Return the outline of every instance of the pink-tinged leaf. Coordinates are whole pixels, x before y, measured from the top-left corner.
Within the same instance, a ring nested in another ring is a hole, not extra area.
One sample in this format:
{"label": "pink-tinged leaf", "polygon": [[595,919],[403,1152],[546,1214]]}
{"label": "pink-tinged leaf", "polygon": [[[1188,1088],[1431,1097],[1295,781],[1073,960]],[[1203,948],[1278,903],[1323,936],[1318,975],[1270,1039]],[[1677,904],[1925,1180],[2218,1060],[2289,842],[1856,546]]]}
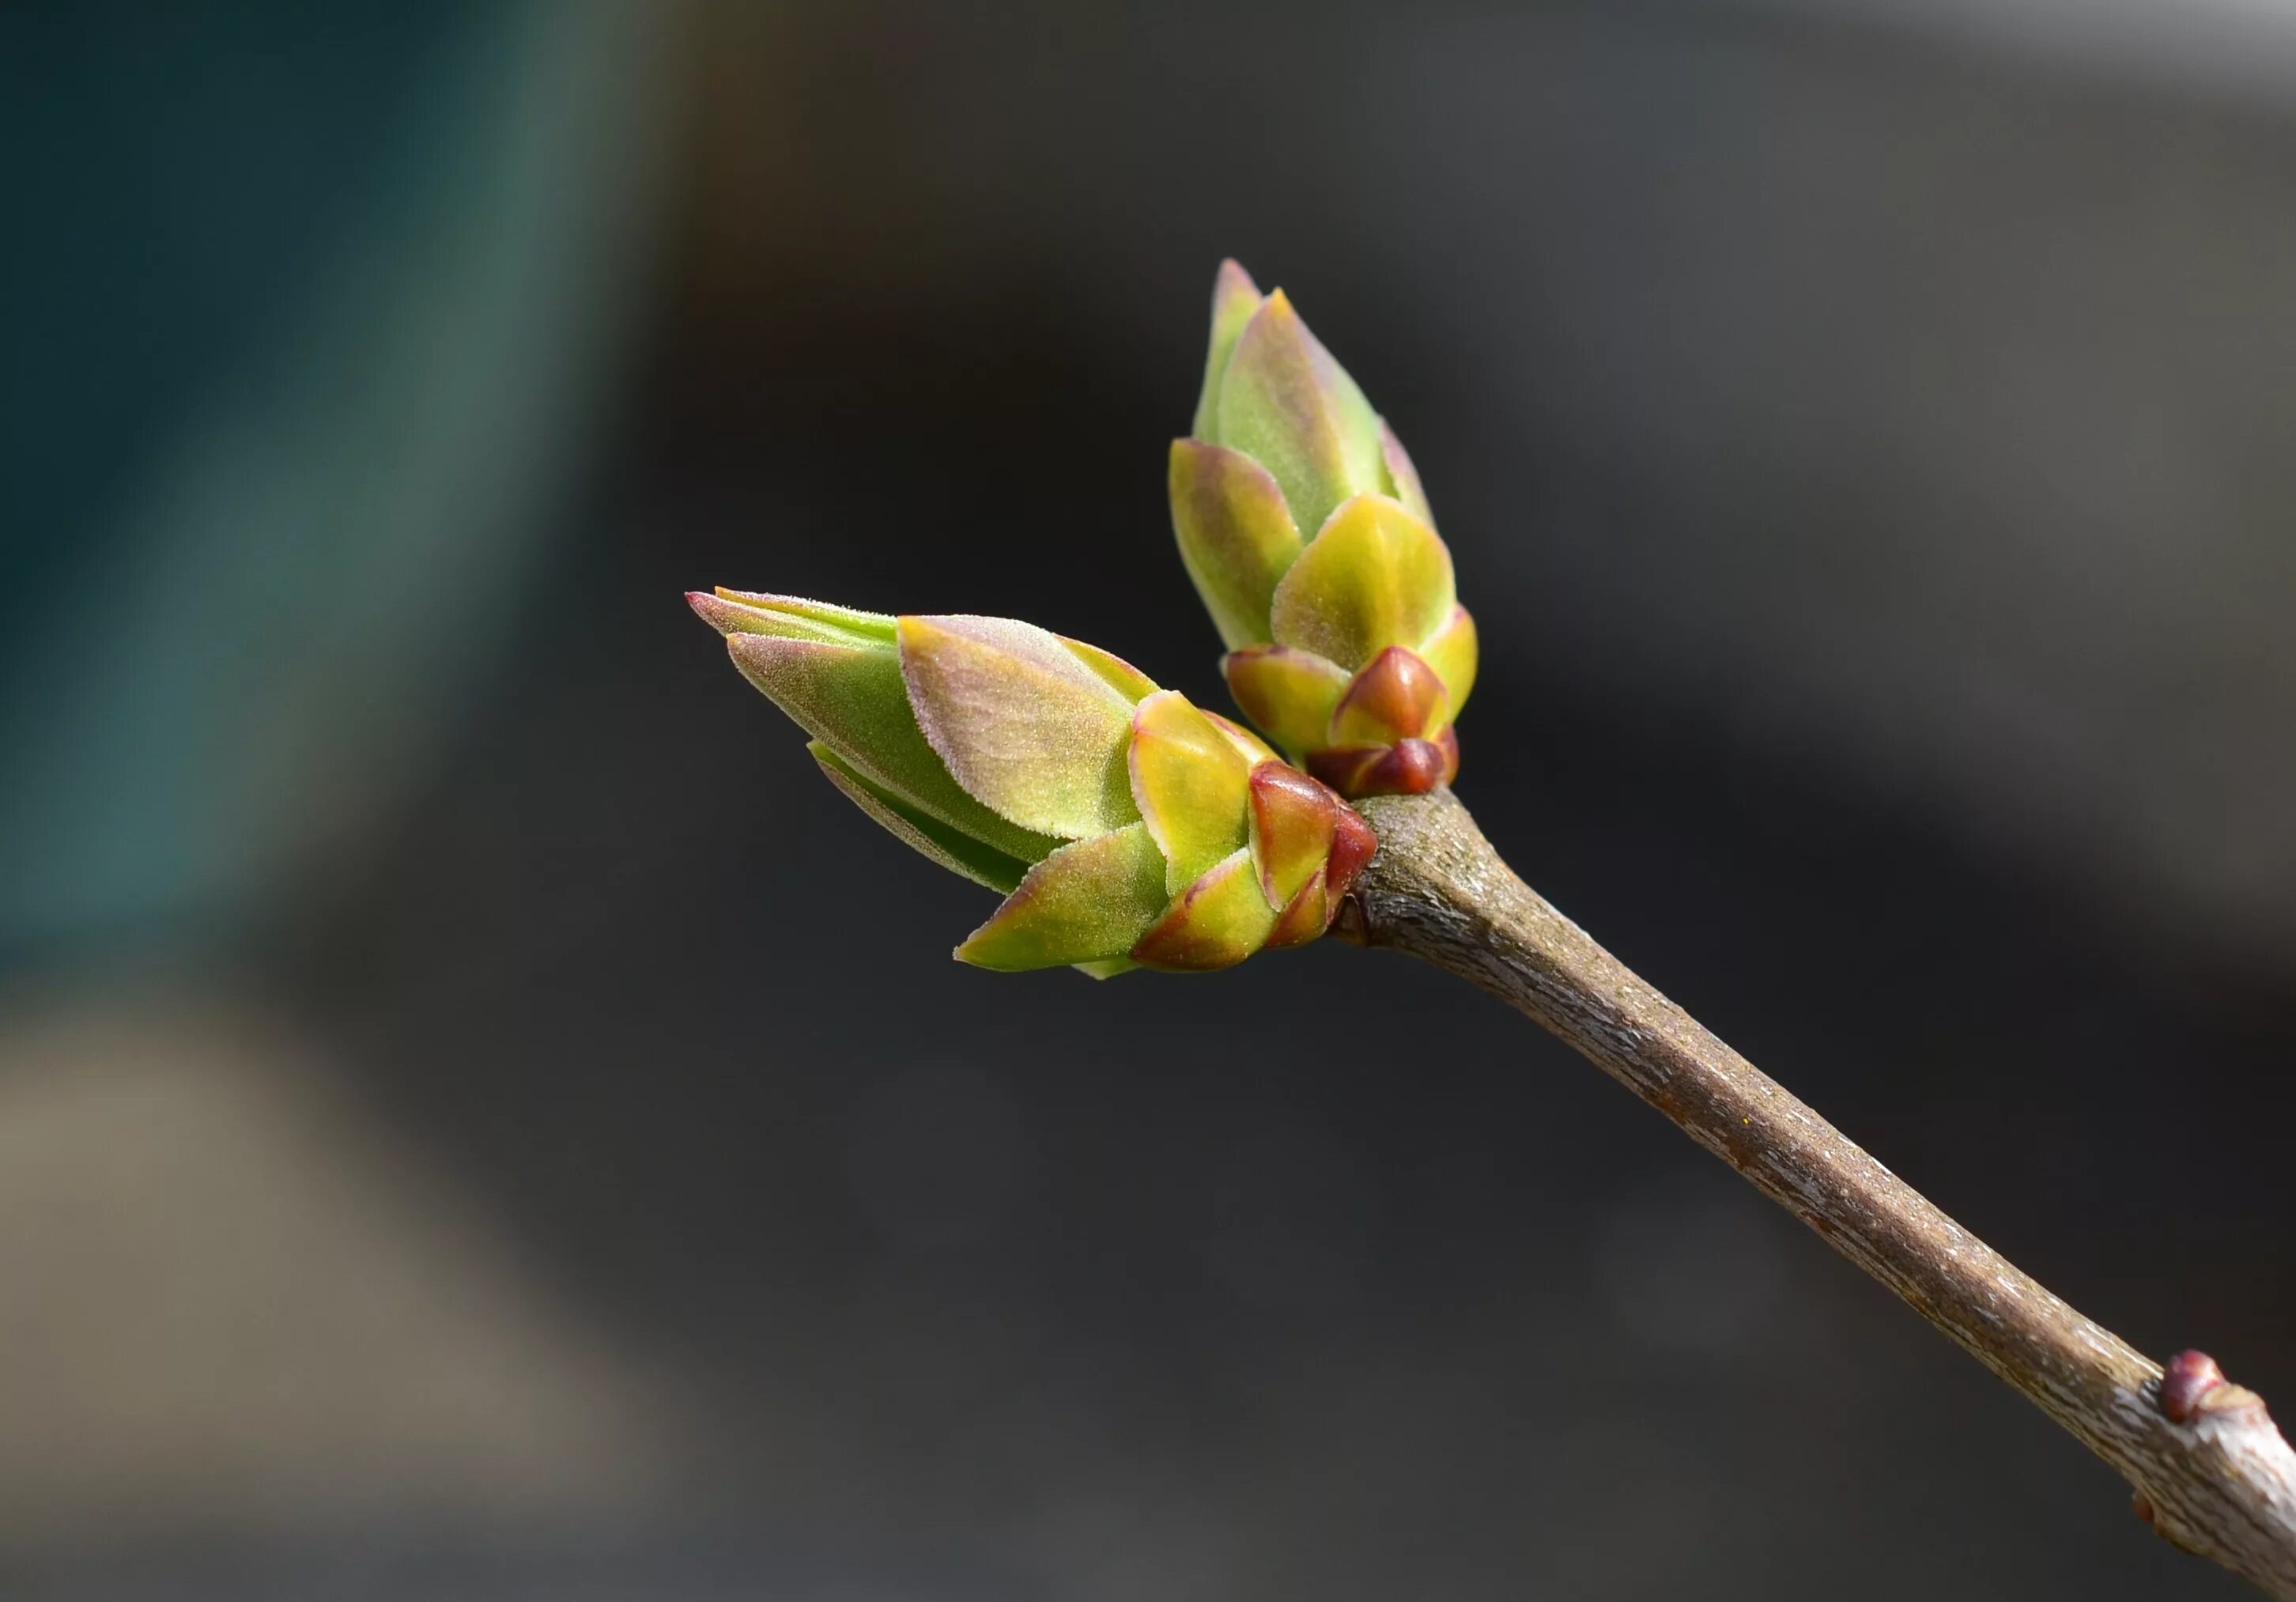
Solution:
{"label": "pink-tinged leaf", "polygon": [[1446,724],[1456,720],[1475,683],[1478,662],[1478,636],[1472,619],[1464,606],[1455,606],[1447,619],[1417,652],[1441,680],[1446,689],[1445,707],[1438,721]]}
{"label": "pink-tinged leaf", "polygon": [[1191,430],[1195,438],[1210,439],[1216,423],[1218,396],[1237,340],[1263,300],[1256,286],[1242,266],[1231,259],[1223,260],[1216,276],[1205,375]]}
{"label": "pink-tinged leaf", "polygon": [[1383,649],[1354,679],[1334,711],[1329,742],[1335,745],[1390,743],[1402,739],[1425,737],[1440,719],[1445,702],[1445,686],[1433,670],[1414,653],[1396,645]]}
{"label": "pink-tinged leaf", "polygon": [[1204,714],[1230,741],[1251,765],[1277,760],[1277,753],[1258,736],[1248,729],[1218,713],[1207,711]]}
{"label": "pink-tinged leaf", "polygon": [[980,843],[876,785],[818,740],[809,743],[808,749],[831,781],[881,826],[939,866],[1005,895],[1019,886],[1030,865]]}
{"label": "pink-tinged leaf", "polygon": [[1175,440],[1168,462],[1169,498],[1175,534],[1183,563],[1226,645],[1232,648],[1269,640],[1269,612],[1275,586],[1302,550],[1302,541],[1275,478],[1254,459],[1232,449],[1192,440]]}
{"label": "pink-tinged leaf", "polygon": [[1416,649],[1447,620],[1456,603],[1452,559],[1439,536],[1400,504],[1382,495],[1362,495],[1349,501],[1333,513],[1276,587],[1270,612],[1276,643],[1321,654],[1352,672],[1366,665],[1378,652],[1393,644]]}
{"label": "pink-tinged leaf", "polygon": [[1245,842],[1249,761],[1223,730],[1177,692],[1161,691],[1142,702],[1135,712],[1128,762],[1132,795],[1140,815],[1168,861],[1167,892],[1175,895]]}
{"label": "pink-tinged leaf", "polygon": [[1264,947],[1267,949],[1287,949],[1310,942],[1326,932],[1337,904],[1329,899],[1324,880],[1320,874],[1302,884],[1281,914]]}
{"label": "pink-tinged leaf", "polygon": [[1268,645],[1234,651],[1222,660],[1223,673],[1236,703],[1250,720],[1295,757],[1325,743],[1332,716],[1349,685],[1350,675],[1336,664],[1312,653]]}
{"label": "pink-tinged leaf", "polygon": [[1130,955],[1144,966],[1174,972],[1208,971],[1234,965],[1263,947],[1279,916],[1263,895],[1247,849],[1239,849],[1193,883],[1132,949]]}
{"label": "pink-tinged leaf", "polygon": [[1055,637],[1074,654],[1133,705],[1158,691],[1159,686],[1128,661],[1096,646],[1065,637]]}
{"label": "pink-tinged leaf", "polygon": [[740,632],[727,636],[727,650],[744,677],[803,728],[880,788],[1006,856],[1032,862],[1054,848],[1058,841],[1022,827],[988,809],[960,787],[929,745],[913,716],[897,653],[892,648]]}
{"label": "pink-tinged leaf", "polygon": [[1379,423],[1382,464],[1385,473],[1384,490],[1431,528],[1436,526],[1418,472],[1398,437],[1382,417]]}
{"label": "pink-tinged leaf", "polygon": [[1072,840],[1101,835],[1136,820],[1125,760],[1133,703],[1053,633],[1011,620],[965,616],[903,617],[898,620],[900,667],[917,722],[935,752],[964,791],[1013,823],[1036,832]]}
{"label": "pink-tinged leaf", "polygon": [[1301,886],[1320,877],[1331,853],[1343,805],[1328,788],[1305,774],[1278,762],[1267,762],[1254,768],[1250,776],[1250,846],[1266,899],[1275,907],[1284,907],[1295,899]]}
{"label": "pink-tinged leaf", "polygon": [[857,645],[891,645],[895,619],[798,598],[720,589],[715,593],[688,592],[686,598],[693,609],[723,636],[742,633]]}
{"label": "pink-tinged leaf", "polygon": [[1007,973],[1123,959],[1168,906],[1164,859],[1144,824],[1135,823],[1124,828],[1063,846],[1032,868],[1004,904],[955,952],[959,961]]}
{"label": "pink-tinged leaf", "polygon": [[1354,382],[1308,331],[1281,289],[1267,297],[1240,335],[1222,383],[1211,439],[1259,461],[1280,486],[1296,527],[1303,531],[1318,527],[1341,503],[1357,494],[1381,489],[1385,481],[1377,417]]}

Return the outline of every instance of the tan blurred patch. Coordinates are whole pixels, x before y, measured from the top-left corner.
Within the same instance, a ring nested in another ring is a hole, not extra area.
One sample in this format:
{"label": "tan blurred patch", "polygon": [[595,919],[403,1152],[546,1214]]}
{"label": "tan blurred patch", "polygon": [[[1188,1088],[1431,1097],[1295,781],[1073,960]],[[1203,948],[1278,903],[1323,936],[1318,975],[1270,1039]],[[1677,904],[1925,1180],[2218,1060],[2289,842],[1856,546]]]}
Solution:
{"label": "tan blurred patch", "polygon": [[331,1521],[447,1514],[457,1521],[547,1516],[643,1501],[661,1479],[671,1434],[656,1389],[630,1360],[605,1349],[521,1269],[515,1254],[440,1175],[376,1128],[330,1083],[308,1046],[249,1011],[194,1000],[97,998],[0,1011],[0,1543],[20,1547],[162,1532],[260,1533]]}

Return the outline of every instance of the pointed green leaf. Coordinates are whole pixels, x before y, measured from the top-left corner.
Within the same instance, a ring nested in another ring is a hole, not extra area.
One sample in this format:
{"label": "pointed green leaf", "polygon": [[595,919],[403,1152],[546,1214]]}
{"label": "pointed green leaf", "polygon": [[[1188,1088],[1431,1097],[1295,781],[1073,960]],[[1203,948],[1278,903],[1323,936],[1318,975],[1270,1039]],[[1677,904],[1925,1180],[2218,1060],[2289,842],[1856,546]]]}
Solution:
{"label": "pointed green leaf", "polygon": [[1382,489],[1385,481],[1377,417],[1355,383],[1308,330],[1280,289],[1268,296],[1243,329],[1221,384],[1214,440],[1256,459],[1269,471],[1282,489],[1297,529],[1317,528],[1338,505],[1353,495]]}
{"label": "pointed green leaf", "polygon": [[931,749],[912,712],[897,653],[890,648],[739,632],[727,636],[727,649],[742,675],[809,734],[881,788],[1006,856],[1033,862],[1058,842],[1002,817],[962,790]]}
{"label": "pointed green leaf", "polygon": [[1106,980],[1137,969],[1140,965],[1127,957],[1080,963],[1073,965],[1077,971],[1096,980]]}
{"label": "pointed green leaf", "polygon": [[1270,603],[1276,585],[1303,546],[1275,480],[1257,461],[1236,451],[1193,440],[1175,440],[1168,463],[1168,491],[1175,534],[1185,565],[1226,645],[1232,648],[1267,641]]}
{"label": "pointed green leaf", "polygon": [[1131,956],[1144,966],[1169,971],[1208,971],[1234,965],[1260,949],[1275,928],[1279,914],[1264,897],[1248,849],[1239,849],[1190,885],[1131,950]]}
{"label": "pointed green leaf", "polygon": [[1445,724],[1456,719],[1477,678],[1478,641],[1474,622],[1464,606],[1455,606],[1448,619],[1417,651],[1442,681],[1447,693],[1446,708],[1439,721]]}
{"label": "pointed green leaf", "polygon": [[1100,648],[1075,639],[1055,636],[1061,643],[1132,705],[1158,691],[1159,686],[1128,661]]}
{"label": "pointed green leaf", "polygon": [[1333,513],[1277,587],[1271,611],[1275,642],[1324,655],[1352,673],[1389,645],[1419,647],[1447,619],[1456,602],[1451,556],[1438,535],[1398,503],[1382,495],[1362,495],[1349,501]]}
{"label": "pointed green leaf", "polygon": [[867,815],[898,838],[939,865],[1003,894],[1010,894],[1022,880],[1031,864],[998,852],[914,807],[870,780],[817,739],[808,745],[828,778]]}
{"label": "pointed green leaf", "polygon": [[1385,472],[1384,490],[1432,528],[1436,526],[1418,473],[1398,438],[1382,417],[1379,423],[1382,462]]}
{"label": "pointed green leaf", "polygon": [[1314,653],[1269,645],[1234,651],[1223,659],[1223,672],[1238,706],[1252,722],[1295,756],[1325,743],[1332,715],[1350,681],[1348,671]]}
{"label": "pointed green leaf", "polygon": [[865,646],[893,645],[895,620],[889,616],[857,612],[796,598],[720,589],[714,594],[690,591],[686,596],[692,608],[723,636],[742,633]]}
{"label": "pointed green leaf", "polygon": [[1030,870],[1004,904],[955,952],[959,961],[1008,973],[1123,958],[1168,905],[1164,859],[1143,822],[1116,831],[1062,846]]}
{"label": "pointed green leaf", "polygon": [[1010,620],[966,616],[903,617],[898,620],[900,666],[914,715],[932,749],[964,791],[1021,827],[1071,840],[1102,834],[1137,820],[1125,761],[1134,706],[1125,695],[1049,631]]}
{"label": "pointed green leaf", "polygon": [[1174,895],[1245,842],[1247,817],[1247,784],[1251,764],[1222,730],[1177,691],[1161,691],[1142,702],[1135,713],[1128,763],[1132,793],[1140,815],[1168,861],[1167,892]]}
{"label": "pointed green leaf", "polygon": [[1239,335],[1263,300],[1254,283],[1241,265],[1231,259],[1223,260],[1218,272],[1212,302],[1211,327],[1204,380],[1191,431],[1199,439],[1210,439],[1216,423],[1217,403],[1220,387]]}
{"label": "pointed green leaf", "polygon": [[894,643],[896,619],[891,615],[876,613],[806,598],[733,589],[719,586],[715,592],[718,598],[748,607],[782,612],[847,630],[885,644]]}

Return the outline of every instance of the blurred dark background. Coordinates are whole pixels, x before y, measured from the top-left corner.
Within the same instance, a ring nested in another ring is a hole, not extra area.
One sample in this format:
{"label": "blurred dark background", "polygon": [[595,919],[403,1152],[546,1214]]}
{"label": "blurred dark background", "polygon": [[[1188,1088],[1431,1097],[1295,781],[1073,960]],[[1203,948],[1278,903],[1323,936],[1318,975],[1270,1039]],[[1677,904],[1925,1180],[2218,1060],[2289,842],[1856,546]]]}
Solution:
{"label": "blurred dark background", "polygon": [[945,958],[987,900],[889,843],[835,794],[677,597],[713,581],[903,610],[1012,612],[1106,645],[1217,705],[1216,643],[1169,549],[1160,464],[1193,401],[1212,267],[1226,253],[1292,293],[1412,446],[1488,642],[1463,792],[1524,874],[1641,970],[2046,1283],[2155,1354],[2202,1343],[2237,1377],[2296,1407],[2296,1283],[2284,1128],[2296,1057],[2296,13],[2210,4],[1013,6],[537,3],[10,10],[0,21],[0,148],[11,197],[0,447],[0,1593],[12,1597],[307,1598],[2226,1598],[2242,1591],[2145,1534],[2108,1471],[1628,1097],[1512,1015],[1403,960],[1321,946],[1209,981],[985,976]]}

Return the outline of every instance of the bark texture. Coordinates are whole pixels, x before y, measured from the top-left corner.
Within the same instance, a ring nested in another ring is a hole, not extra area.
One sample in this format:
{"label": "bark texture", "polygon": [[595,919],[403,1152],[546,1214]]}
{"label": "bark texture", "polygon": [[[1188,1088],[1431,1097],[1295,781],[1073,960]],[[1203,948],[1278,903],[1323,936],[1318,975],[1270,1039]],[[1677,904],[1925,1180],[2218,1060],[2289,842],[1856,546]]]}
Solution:
{"label": "bark texture", "polygon": [[1336,932],[1358,943],[1399,949],[1473,982],[1552,1031],[1813,1229],[2039,1408],[2132,1483],[2136,1510],[2164,1538],[2243,1575],[2283,1602],[2296,1602],[2296,1458],[2254,1393],[2227,1383],[2203,1354],[2179,1353],[2166,1371],[2022,1273],[1624,965],[1508,869],[1447,789],[1423,796],[1377,798],[1359,804],[1380,834],[1381,849],[1355,887]]}

